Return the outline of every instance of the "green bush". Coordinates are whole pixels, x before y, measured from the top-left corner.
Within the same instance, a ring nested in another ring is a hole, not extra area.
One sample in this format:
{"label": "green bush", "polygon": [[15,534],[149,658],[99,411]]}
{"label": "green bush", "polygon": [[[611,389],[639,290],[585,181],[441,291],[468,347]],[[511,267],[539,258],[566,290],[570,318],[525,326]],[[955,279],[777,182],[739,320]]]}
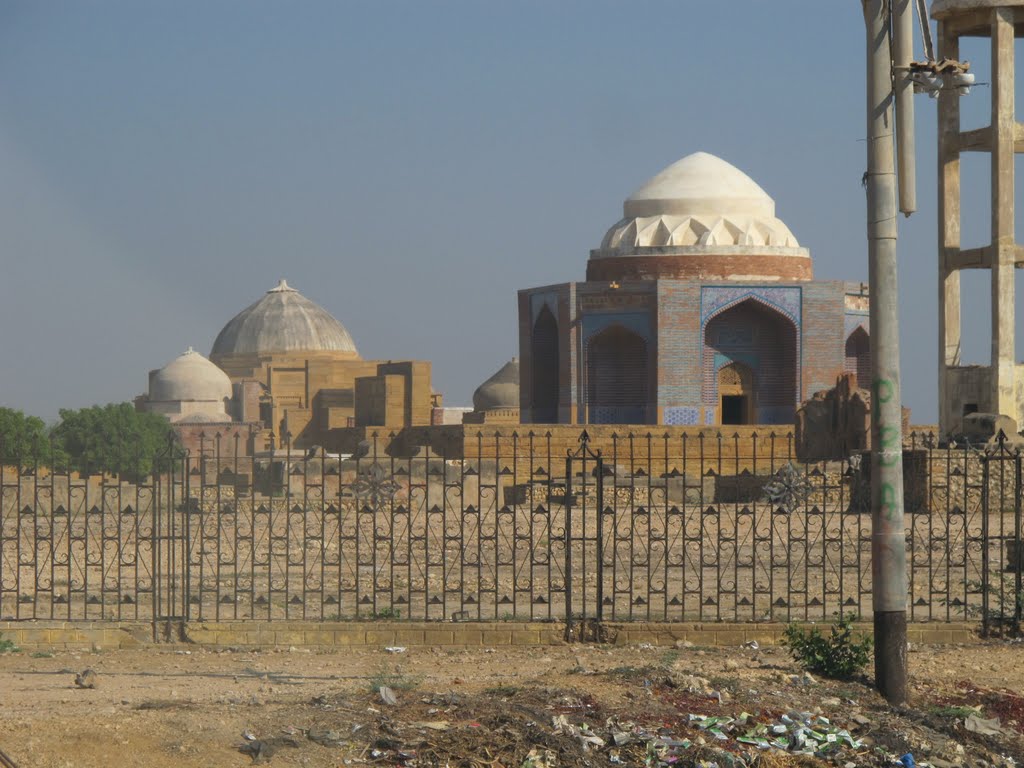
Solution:
{"label": "green bush", "polygon": [[4,638],[0,634],[0,653],[11,652],[16,652],[20,650],[13,641]]}
{"label": "green bush", "polygon": [[847,616],[840,615],[836,624],[832,626],[830,637],[823,636],[819,628],[813,626],[808,632],[795,624],[790,624],[784,632],[784,644],[789,647],[791,655],[806,668],[831,678],[844,680],[852,678],[871,660],[873,640],[868,636],[858,641],[853,636],[852,626],[857,614],[851,614]]}

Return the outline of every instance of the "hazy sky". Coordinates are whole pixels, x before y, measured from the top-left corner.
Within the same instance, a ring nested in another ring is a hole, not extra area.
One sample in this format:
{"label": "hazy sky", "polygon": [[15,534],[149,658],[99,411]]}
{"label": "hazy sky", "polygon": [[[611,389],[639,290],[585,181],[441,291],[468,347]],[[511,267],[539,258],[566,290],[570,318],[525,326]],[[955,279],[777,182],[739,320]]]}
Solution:
{"label": "hazy sky", "polygon": [[[749,174],[776,199],[778,215],[812,253],[818,279],[866,280],[864,98],[864,32],[859,0],[574,1],[283,2],[197,0],[45,3],[0,0],[0,402],[52,420],[58,409],[130,399],[146,389],[148,373],[192,345],[206,354],[223,324],[283,277],[346,324],[364,357],[431,360],[435,385],[450,405],[467,404],[474,388],[516,352],[516,289],[584,278],[587,255],[621,214],[622,199],[662,167],[698,149],[718,154]],[[903,392],[916,424],[936,419],[935,103],[920,95],[918,104],[919,214],[901,221]],[[964,247],[988,241],[988,156],[976,155],[964,161]],[[987,362],[989,352],[988,275],[967,275],[965,362]],[[979,86],[964,102],[964,127],[986,125],[990,89]],[[988,81],[987,47],[964,45],[980,81]]]}

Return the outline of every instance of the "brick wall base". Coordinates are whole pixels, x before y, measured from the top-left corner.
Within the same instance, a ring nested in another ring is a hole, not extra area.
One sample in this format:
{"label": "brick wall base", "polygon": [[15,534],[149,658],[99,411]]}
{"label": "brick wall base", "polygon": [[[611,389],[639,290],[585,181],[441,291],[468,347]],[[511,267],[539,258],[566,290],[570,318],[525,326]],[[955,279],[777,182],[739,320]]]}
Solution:
{"label": "brick wall base", "polygon": [[[555,645],[565,643],[565,627],[555,623],[488,622],[482,623],[402,622],[192,622],[173,628],[145,623],[81,622],[8,622],[0,622],[0,637],[25,650],[66,649],[98,649],[107,650],[138,647],[160,641],[183,642],[209,646],[236,646],[259,647],[292,646],[336,647],[435,646],[466,646]],[[673,646],[682,641],[699,646],[737,646],[754,640],[763,645],[779,645],[786,625],[781,623],[629,623],[607,623],[601,626],[601,641],[619,646],[646,643],[659,646]],[[973,643],[979,640],[976,623],[915,623],[908,626],[908,641],[915,644]],[[856,624],[858,632],[871,634],[871,623]]]}

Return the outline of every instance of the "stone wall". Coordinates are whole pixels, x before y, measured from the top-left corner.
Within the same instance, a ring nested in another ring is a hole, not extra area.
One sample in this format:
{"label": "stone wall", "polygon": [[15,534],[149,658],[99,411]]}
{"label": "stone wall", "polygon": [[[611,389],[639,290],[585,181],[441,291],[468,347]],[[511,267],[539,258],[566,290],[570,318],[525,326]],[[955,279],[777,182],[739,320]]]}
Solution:
{"label": "stone wall", "polygon": [[[455,646],[484,647],[557,645],[566,643],[565,625],[545,622],[481,622],[451,623],[429,622],[191,622],[184,625],[155,625],[144,623],[88,622],[6,622],[0,622],[0,635],[25,651],[50,649],[109,650],[140,647],[158,641],[221,647],[320,647]],[[669,647],[685,641],[701,646],[737,646],[754,640],[763,645],[778,645],[787,625],[778,623],[691,623],[604,622],[600,627],[600,640],[617,645],[649,644]],[[908,641],[915,644],[977,643],[977,625],[958,623],[910,623],[907,630]],[[855,624],[855,633],[871,635],[871,624]],[[592,632],[593,626],[580,628]]]}

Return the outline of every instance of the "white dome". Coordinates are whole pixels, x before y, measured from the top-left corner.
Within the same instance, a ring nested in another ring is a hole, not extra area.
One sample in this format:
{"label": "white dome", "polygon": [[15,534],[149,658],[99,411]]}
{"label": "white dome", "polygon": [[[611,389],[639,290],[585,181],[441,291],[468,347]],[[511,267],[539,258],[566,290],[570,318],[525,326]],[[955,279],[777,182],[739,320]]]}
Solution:
{"label": "white dome", "polygon": [[232,384],[227,374],[206,358],[189,347],[187,351],[154,373],[150,378],[149,399],[153,401],[188,401],[221,402],[232,397]]}
{"label": "white dome", "polygon": [[666,168],[646,182],[624,202],[624,217],[609,230],[603,239],[599,255],[623,255],[639,247],[744,246],[797,249],[799,243],[783,222],[776,218],[774,200],[746,174],[722,159],[703,151],[685,157]]}
{"label": "white dome", "polygon": [[211,353],[211,357],[235,354],[247,355],[292,352],[311,352],[330,351],[347,353],[353,357],[358,356],[353,340],[342,324],[323,308],[303,296],[282,279],[277,286],[269,291],[258,301],[246,308],[227,323],[216,338]]}

